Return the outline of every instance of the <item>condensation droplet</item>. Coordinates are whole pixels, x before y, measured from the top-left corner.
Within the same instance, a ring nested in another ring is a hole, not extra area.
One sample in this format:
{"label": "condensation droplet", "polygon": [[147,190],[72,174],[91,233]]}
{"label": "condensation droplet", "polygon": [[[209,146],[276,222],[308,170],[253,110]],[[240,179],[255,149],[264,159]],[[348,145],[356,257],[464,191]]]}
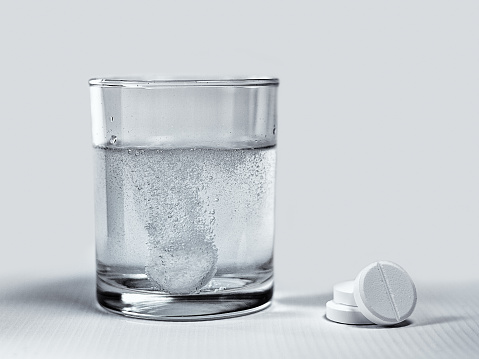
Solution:
{"label": "condensation droplet", "polygon": [[112,144],[116,144],[117,140],[117,136],[113,135],[112,135],[109,141],[111,145]]}
{"label": "condensation droplet", "polygon": [[219,201],[219,198],[215,198],[214,201],[217,202]]}
{"label": "condensation droplet", "polygon": [[276,132],[276,128],[274,126],[273,131],[273,136]]}
{"label": "condensation droplet", "polygon": [[112,122],[114,121],[114,117],[112,115],[110,118],[111,123]]}

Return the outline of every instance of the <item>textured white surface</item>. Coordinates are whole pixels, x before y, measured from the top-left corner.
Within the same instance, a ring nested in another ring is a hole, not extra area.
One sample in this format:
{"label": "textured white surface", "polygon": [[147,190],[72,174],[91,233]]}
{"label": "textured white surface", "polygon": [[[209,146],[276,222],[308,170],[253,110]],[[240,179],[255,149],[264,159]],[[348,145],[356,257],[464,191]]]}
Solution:
{"label": "textured white surface", "polygon": [[406,271],[396,263],[385,261],[378,261],[370,264],[359,273],[354,284],[354,293],[355,301],[361,312],[371,321],[376,324],[389,325],[396,324],[401,322],[409,317],[415,309],[417,297],[416,289],[414,283]]}
{"label": "textured white surface", "polygon": [[471,358],[479,356],[479,281],[461,284],[447,283],[436,285],[417,283],[419,299],[416,312],[400,327],[358,326],[343,325],[328,321],[325,317],[325,303],[332,298],[332,291],[316,292],[296,292],[276,291],[273,307],[262,312],[248,316],[224,320],[205,322],[175,323],[135,320],[104,312],[95,305],[94,293],[95,287],[93,275],[30,280],[17,285],[3,280],[0,285],[0,358],[140,358],[263,358],[308,358],[329,357],[352,358]]}

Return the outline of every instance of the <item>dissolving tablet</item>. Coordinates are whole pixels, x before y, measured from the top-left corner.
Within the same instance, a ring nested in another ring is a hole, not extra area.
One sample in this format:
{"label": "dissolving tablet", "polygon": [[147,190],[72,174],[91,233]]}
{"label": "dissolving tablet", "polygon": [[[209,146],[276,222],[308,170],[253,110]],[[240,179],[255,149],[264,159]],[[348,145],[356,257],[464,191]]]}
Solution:
{"label": "dissolving tablet", "polygon": [[333,299],[335,303],[347,305],[352,306],[356,306],[354,295],[354,281],[345,281],[334,285],[333,290]]}
{"label": "dissolving tablet", "polygon": [[380,261],[371,264],[362,270],[357,277],[354,284],[354,295],[356,304],[363,315],[373,323],[384,325],[392,325],[403,321],[411,315],[414,310],[417,299],[417,295],[415,286],[412,280],[406,271],[398,265],[394,263],[386,261]]}
{"label": "dissolving tablet", "polygon": [[336,303],[332,300],[326,303],[326,316],[329,320],[340,323],[357,325],[360,324],[374,324],[364,316],[356,306],[350,306]]}

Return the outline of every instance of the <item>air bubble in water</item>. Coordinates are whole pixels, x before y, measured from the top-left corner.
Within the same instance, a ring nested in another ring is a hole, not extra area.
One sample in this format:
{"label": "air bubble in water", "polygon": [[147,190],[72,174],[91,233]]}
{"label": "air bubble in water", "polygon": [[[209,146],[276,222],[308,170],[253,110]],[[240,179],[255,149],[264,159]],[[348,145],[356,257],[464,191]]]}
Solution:
{"label": "air bubble in water", "polygon": [[109,141],[111,145],[112,143],[112,145],[115,144],[116,144],[117,140],[117,136],[113,135],[112,135]]}
{"label": "air bubble in water", "polygon": [[[109,163],[119,164],[111,168],[118,171],[118,177],[110,176],[112,184],[124,186],[127,196],[117,200],[119,206],[124,206],[124,198],[133,201],[133,208],[139,227],[138,241],[146,244],[141,261],[153,289],[172,294],[194,294],[206,287],[216,274],[219,255],[228,260],[228,250],[235,247],[230,245],[229,236],[239,233],[246,233],[245,238],[257,238],[256,223],[263,223],[264,219],[263,213],[270,213],[269,203],[264,201],[272,190],[270,184],[267,192],[259,190],[267,183],[255,173],[256,165],[266,163],[271,169],[275,158],[261,150],[261,156],[249,150],[216,151],[200,149],[183,149],[167,150],[131,148],[127,151],[108,151]],[[127,218],[122,216],[121,221]],[[146,234],[147,240],[143,239]]]}

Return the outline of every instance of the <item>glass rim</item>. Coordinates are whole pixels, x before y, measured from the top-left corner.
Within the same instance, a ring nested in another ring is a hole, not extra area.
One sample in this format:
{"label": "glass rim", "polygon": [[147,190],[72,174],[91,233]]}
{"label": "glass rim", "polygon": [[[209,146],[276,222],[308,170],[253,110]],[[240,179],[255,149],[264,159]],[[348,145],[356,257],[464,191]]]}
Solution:
{"label": "glass rim", "polygon": [[177,78],[145,77],[138,76],[136,77],[123,77],[93,78],[89,80],[89,86],[110,87],[143,88],[172,87],[246,87],[267,86],[279,86],[279,79],[272,77],[259,77],[229,78],[191,78],[193,77]]}

